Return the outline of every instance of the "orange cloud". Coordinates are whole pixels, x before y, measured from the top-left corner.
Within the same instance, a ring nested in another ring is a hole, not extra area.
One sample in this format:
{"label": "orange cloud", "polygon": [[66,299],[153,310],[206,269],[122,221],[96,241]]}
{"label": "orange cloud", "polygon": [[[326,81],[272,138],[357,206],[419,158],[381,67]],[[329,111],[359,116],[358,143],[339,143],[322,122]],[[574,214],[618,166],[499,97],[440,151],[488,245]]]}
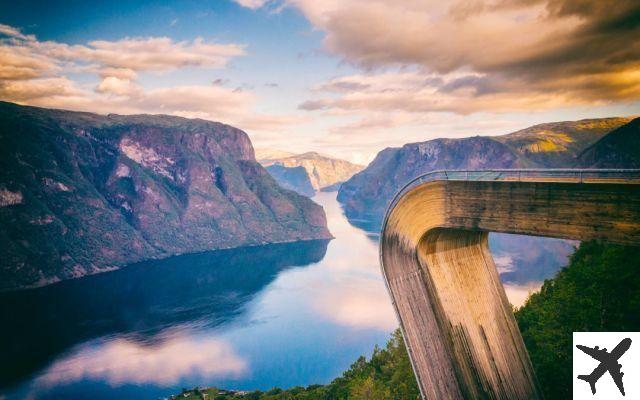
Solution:
{"label": "orange cloud", "polygon": [[[304,109],[349,108],[381,108],[388,107],[421,112],[445,110],[460,113],[500,110],[541,109],[575,105],[633,101],[640,98],[640,43],[640,4],[636,1],[593,0],[577,1],[560,0],[442,1],[349,0],[337,1],[289,0],[289,4],[299,8],[314,26],[326,33],[324,44],[326,49],[369,71],[412,68],[416,73],[417,92],[397,93],[368,90],[365,78],[330,82],[334,89],[339,88],[344,95],[337,101],[315,100],[302,104]],[[436,90],[431,92],[419,82],[420,78],[448,80],[448,85],[434,85]],[[384,74],[373,78],[379,81],[388,78]],[[458,74],[458,81],[449,79]],[[408,96],[402,103],[400,96]]]}
{"label": "orange cloud", "polygon": [[[161,113],[223,121],[246,129],[271,131],[302,122],[305,118],[286,115],[266,115],[252,111],[258,99],[253,93],[226,87],[222,85],[179,85],[150,89],[145,88],[137,82],[139,74],[147,72],[166,72],[187,67],[208,68],[223,68],[232,58],[245,55],[244,45],[207,42],[201,38],[190,41],[177,42],[165,37],[130,38],[114,41],[96,40],[83,45],[70,45],[53,41],[38,41],[35,36],[22,34],[19,29],[6,25],[0,25],[0,99],[38,106],[104,113]],[[94,72],[100,79],[92,86],[79,83],[65,76],[67,72]]]}

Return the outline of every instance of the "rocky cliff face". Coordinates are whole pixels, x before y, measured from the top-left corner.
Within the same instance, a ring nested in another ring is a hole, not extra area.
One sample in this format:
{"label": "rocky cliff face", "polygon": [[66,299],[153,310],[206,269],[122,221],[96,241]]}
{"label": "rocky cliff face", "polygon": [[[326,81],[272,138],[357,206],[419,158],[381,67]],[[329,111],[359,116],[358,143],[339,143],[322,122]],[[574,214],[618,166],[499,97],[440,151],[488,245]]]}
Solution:
{"label": "rocky cliff face", "polygon": [[420,143],[407,144],[400,148],[388,148],[380,152],[368,167],[343,184],[338,194],[338,199],[342,204],[348,217],[358,219],[362,218],[370,220],[380,221],[389,201],[400,187],[414,177],[423,173],[440,169],[476,169],[499,168],[523,168],[529,166],[527,160],[521,158],[516,152],[506,145],[489,137],[473,137],[462,139],[438,139]]}
{"label": "rocky cliff face", "polygon": [[246,134],[240,130],[220,123],[166,116],[109,116],[25,107],[7,103],[0,103],[0,239],[2,254],[0,261],[0,289],[35,286],[103,271],[146,259],[224,248],[330,237],[322,208],[304,197],[281,188],[255,160],[252,146]]}
{"label": "rocky cliff face", "polygon": [[460,139],[438,139],[420,143],[408,144],[400,148],[388,148],[380,152],[371,164],[342,185],[337,198],[342,204],[348,217],[352,219],[365,219],[373,222],[369,226],[378,227],[389,201],[400,187],[416,176],[433,170],[444,169],[534,168],[569,168],[584,165],[577,157],[583,150],[611,131],[629,122],[628,118],[606,118],[586,120],[550,123],[538,125],[506,135],[491,137],[475,137]]}
{"label": "rocky cliff face", "polygon": [[640,168],[640,118],[636,118],[630,122],[614,130],[603,137],[594,144],[583,151],[579,157],[579,164],[585,167],[596,168]]}
{"label": "rocky cliff face", "polygon": [[[285,187],[291,188],[301,194],[310,195],[307,186],[311,185],[313,191],[311,195],[320,190],[335,189],[343,182],[349,179],[356,173],[362,170],[364,166],[353,164],[347,161],[333,158],[319,154],[315,152],[307,152],[307,153],[278,158],[269,158],[259,159],[259,162],[271,172],[279,183]],[[298,174],[293,171],[288,172],[284,169],[292,169],[302,167],[306,172],[308,183],[300,180]],[[267,155],[277,154],[272,151],[262,154]]]}

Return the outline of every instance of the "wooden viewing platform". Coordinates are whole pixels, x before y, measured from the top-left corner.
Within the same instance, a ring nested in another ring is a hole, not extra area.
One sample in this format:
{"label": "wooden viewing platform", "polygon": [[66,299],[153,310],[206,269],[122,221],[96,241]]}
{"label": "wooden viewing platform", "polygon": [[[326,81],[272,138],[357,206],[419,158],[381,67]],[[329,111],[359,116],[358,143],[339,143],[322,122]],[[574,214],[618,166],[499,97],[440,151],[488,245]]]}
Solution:
{"label": "wooden viewing platform", "polygon": [[640,170],[491,170],[487,171],[437,171],[417,177],[402,188],[391,202],[383,222],[380,244],[380,257],[383,274],[396,311],[423,398],[432,399],[535,399],[541,396],[526,349],[488,247],[488,232],[497,232],[582,240],[594,239],[617,244],[640,245]]}

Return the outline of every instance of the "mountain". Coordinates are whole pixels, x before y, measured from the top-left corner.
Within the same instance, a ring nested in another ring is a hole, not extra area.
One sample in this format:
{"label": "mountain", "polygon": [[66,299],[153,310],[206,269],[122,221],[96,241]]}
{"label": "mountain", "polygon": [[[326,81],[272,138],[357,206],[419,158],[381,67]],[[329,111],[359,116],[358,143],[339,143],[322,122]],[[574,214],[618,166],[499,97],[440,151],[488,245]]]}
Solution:
{"label": "mountain", "polygon": [[460,139],[437,139],[424,142],[407,144],[399,148],[389,148],[382,150],[366,168],[343,184],[338,193],[338,199],[342,204],[348,217],[353,221],[368,220],[370,227],[378,228],[388,203],[399,188],[418,175],[438,169],[540,168],[576,167],[583,165],[577,157],[582,151],[609,132],[629,122],[629,118],[605,118],[551,123],[536,125],[507,135],[488,137],[472,137]]}
{"label": "mountain", "polygon": [[640,168],[640,118],[636,118],[630,122],[610,132],[580,154],[579,159],[580,164],[586,167],[597,168]]}
{"label": "mountain", "polygon": [[0,290],[43,285],[57,281],[105,271],[142,260],[217,249],[280,242],[330,238],[323,209],[305,197],[281,188],[255,159],[251,142],[243,131],[221,123],[162,115],[103,115],[26,107],[0,101],[0,239],[2,255],[0,259]]}
{"label": "mountain", "polygon": [[507,135],[494,137],[498,141],[506,144],[522,156],[541,167],[548,168],[560,168],[576,165],[576,157],[587,147],[595,142],[609,132],[629,122],[629,118],[604,118],[600,119],[590,119],[539,124]]}
{"label": "mountain", "polygon": [[[353,164],[344,160],[337,159],[314,152],[308,152],[302,154],[283,157],[271,158],[258,158],[259,162],[270,172],[283,187],[290,188],[301,194],[309,196],[320,190],[337,190],[340,184],[350,178],[356,173],[362,170],[364,166]],[[307,180],[302,180],[299,171],[286,171],[289,169],[293,169],[301,167],[306,171]],[[309,184],[313,188],[311,193],[308,188]],[[271,155],[276,154],[272,150]],[[259,152],[264,155],[264,152]]]}
{"label": "mountain", "polygon": [[306,169],[302,166],[290,167],[286,167],[276,164],[266,167],[267,170],[278,183],[282,187],[296,192],[304,196],[311,197],[315,195],[316,191],[312,184]]}
{"label": "mountain", "polygon": [[338,194],[338,201],[342,203],[347,217],[380,221],[388,203],[399,188],[414,177],[425,172],[441,169],[476,169],[499,168],[523,168],[531,165],[508,146],[492,138],[479,136],[465,139],[438,139],[420,143],[407,144],[400,148],[388,148],[380,152],[368,167],[343,184]]}

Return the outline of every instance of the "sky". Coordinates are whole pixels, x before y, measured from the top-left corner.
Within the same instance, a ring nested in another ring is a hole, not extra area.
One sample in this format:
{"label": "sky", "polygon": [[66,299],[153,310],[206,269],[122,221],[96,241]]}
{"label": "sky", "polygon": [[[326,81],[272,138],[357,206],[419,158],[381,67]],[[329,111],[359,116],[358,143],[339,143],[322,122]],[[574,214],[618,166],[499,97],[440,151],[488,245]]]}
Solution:
{"label": "sky", "polygon": [[255,0],[86,2],[73,0],[25,1],[0,3],[0,99],[27,105],[95,112],[129,114],[137,113],[168,114],[213,120],[231,124],[247,132],[255,147],[298,152],[317,151],[366,165],[382,148],[438,138],[504,134],[541,122],[640,114],[640,3],[636,0],[403,0]]}

